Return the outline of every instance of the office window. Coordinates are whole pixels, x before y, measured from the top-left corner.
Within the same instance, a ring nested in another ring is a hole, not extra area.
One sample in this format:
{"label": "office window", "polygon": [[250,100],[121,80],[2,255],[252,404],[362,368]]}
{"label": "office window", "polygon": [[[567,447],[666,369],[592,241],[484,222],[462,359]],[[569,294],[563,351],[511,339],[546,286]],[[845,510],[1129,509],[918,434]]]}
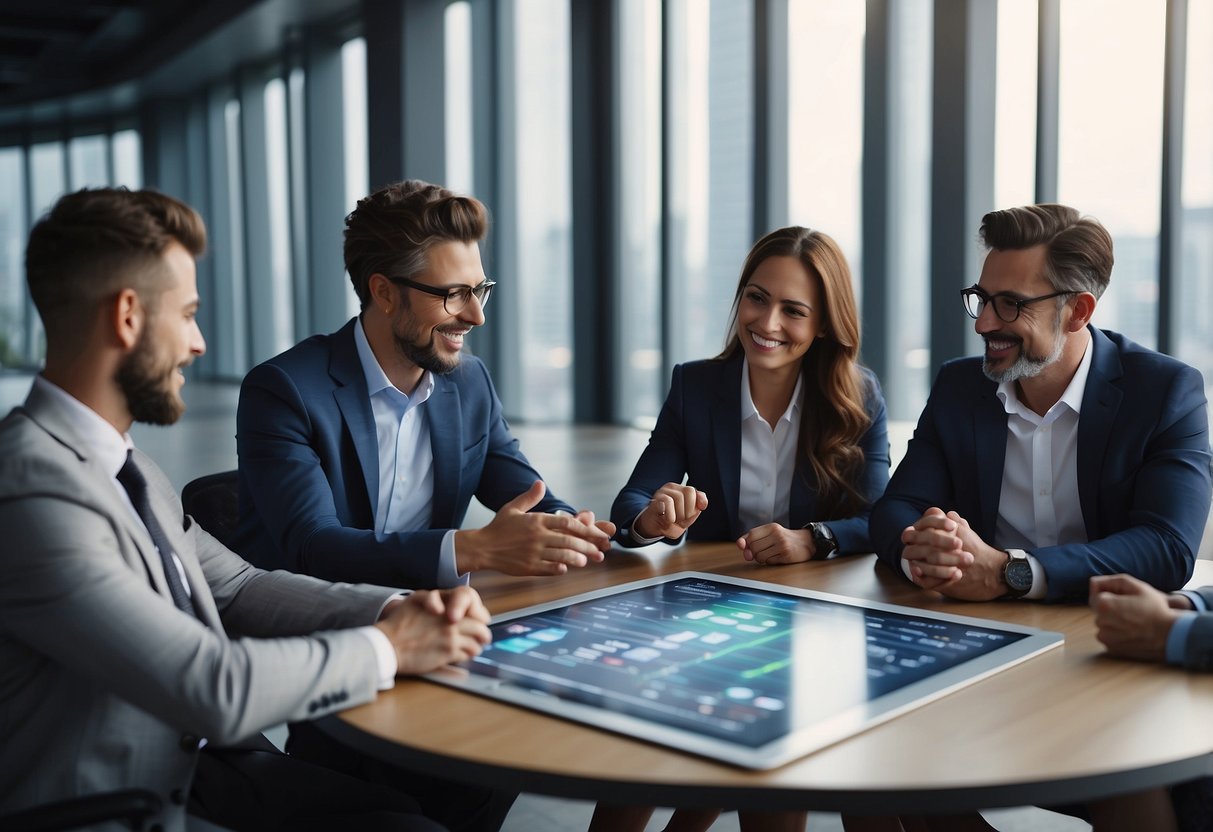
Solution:
{"label": "office window", "polygon": [[[922,409],[937,368],[930,364],[929,334],[932,323],[929,305],[930,265],[930,202],[931,182],[933,6],[930,0],[904,0],[890,6],[891,74],[890,95],[893,99],[888,128],[894,140],[890,167],[896,180],[891,185],[893,203],[888,283],[893,348],[890,379],[882,379],[891,418],[915,421]],[[958,301],[953,318],[938,324],[944,326],[968,326],[968,321]]]}
{"label": "office window", "polygon": [[1035,181],[1037,104],[1038,0],[1001,0],[998,5],[997,29],[995,133],[995,203],[990,209],[1001,209],[1035,203]]}
{"label": "office window", "polygon": [[230,352],[230,364],[220,369],[230,375],[239,377],[250,368],[249,350],[246,271],[245,262],[244,221],[241,130],[241,106],[238,99],[232,98],[224,103],[222,112],[226,167],[221,173],[225,176],[224,200],[219,215],[226,217],[230,274],[225,282],[230,286],[229,306],[219,314],[230,316],[230,326],[234,337]]}
{"label": "office window", "polygon": [[622,354],[615,363],[621,369],[616,380],[615,418],[629,422],[651,423],[660,409],[668,379],[663,375],[661,345],[661,69],[661,5],[643,0],[623,0],[617,8],[618,92],[616,99],[618,132],[617,291],[617,343]]}
{"label": "office window", "polygon": [[111,142],[113,181],[115,185],[121,185],[133,189],[142,188],[141,141],[138,131],[131,129],[119,131],[113,134]]}
{"label": "office window", "polygon": [[851,266],[857,298],[861,287],[861,156],[863,144],[863,55],[866,20],[863,0],[829,3],[792,0],[788,6],[789,134],[789,195],[791,223],[822,230],[838,242]]}
{"label": "office window", "polygon": [[[287,183],[291,273],[293,277],[292,301],[294,312],[294,326],[293,340],[297,341],[311,334],[312,307],[308,243],[308,205],[312,195],[307,183],[306,122],[306,75],[302,66],[290,69],[287,80],[287,99],[289,160],[287,169],[289,178]],[[336,275],[330,275],[330,279],[336,279]]]}
{"label": "office window", "polygon": [[89,186],[95,187],[108,185],[110,180],[108,161],[107,138],[103,135],[91,135],[71,139],[68,145],[69,151],[68,155],[70,180],[70,190],[74,191]]}
{"label": "office window", "polygon": [[[1161,162],[1161,142],[1165,0],[1110,4],[1097,0],[1069,0],[1061,5],[1060,50],[1059,200],[1099,219],[1113,236],[1116,262],[1109,287],[1100,302],[1094,320],[1096,326],[1117,330],[1147,346],[1157,344],[1157,276]],[[1193,78],[1192,83],[1207,85],[1207,79]]]}
{"label": "office window", "polygon": [[[358,201],[369,193],[368,123],[367,110],[366,45],[364,38],[355,38],[343,44],[341,51],[342,73],[342,111],[344,130],[344,176],[346,213],[353,211]],[[358,298],[352,289],[347,294],[347,316],[354,316],[360,312]]]}
{"label": "office window", "polygon": [[517,225],[518,233],[517,280],[501,290],[518,293],[520,315],[510,336],[519,339],[522,365],[522,400],[510,403],[510,411],[533,421],[569,421],[573,413],[571,304],[572,300],[571,246],[570,65],[569,57],[570,23],[568,0],[518,0],[514,6],[517,124]]}
{"label": "office window", "polygon": [[1182,202],[1182,252],[1178,291],[1180,320],[1177,335],[1177,356],[1202,370],[1209,398],[1213,400],[1213,86],[1208,81],[1213,75],[1213,0],[1188,0],[1188,24]]}
{"label": "office window", "polygon": [[[66,152],[63,144],[58,141],[32,145],[29,151],[30,157],[32,204],[34,208],[31,224],[41,217],[67,189]],[[26,358],[34,364],[41,364],[45,354],[44,332],[40,320],[36,314],[29,316],[24,349]]]}
{"label": "office window", "polygon": [[[273,329],[272,355],[285,350],[295,343],[292,299],[290,222],[288,168],[287,116],[286,85],[281,78],[273,78],[264,86],[267,201],[269,210],[268,223],[270,234],[270,280],[272,302],[268,311]],[[257,326],[263,326],[268,322],[259,313]]]}
{"label": "office window", "polygon": [[23,260],[27,229],[25,198],[25,157],[21,148],[0,148],[0,180],[9,184],[0,190],[0,367],[10,368],[29,365],[30,356],[26,354],[27,314]]}
{"label": "office window", "polygon": [[666,359],[675,363],[716,355],[724,346],[730,311],[744,257],[753,242],[753,3],[748,0],[670,0],[668,105],[670,184],[669,203],[670,239],[673,255],[670,295],[678,300],[666,313],[666,324],[670,329],[671,355]]}
{"label": "office window", "polygon": [[472,45],[471,4],[466,0],[456,0],[446,7],[444,21],[444,80],[446,187],[459,193],[474,194],[473,167],[473,147],[472,62],[474,58]]}
{"label": "office window", "polygon": [[31,187],[35,218],[40,217],[67,188],[64,148],[58,141],[33,145],[30,149]]}

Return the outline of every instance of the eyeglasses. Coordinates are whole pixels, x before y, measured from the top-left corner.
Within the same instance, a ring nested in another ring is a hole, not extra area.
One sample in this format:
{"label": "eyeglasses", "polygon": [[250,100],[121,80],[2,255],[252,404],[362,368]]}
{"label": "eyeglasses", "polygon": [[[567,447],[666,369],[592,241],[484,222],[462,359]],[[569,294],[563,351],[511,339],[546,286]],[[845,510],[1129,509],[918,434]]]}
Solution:
{"label": "eyeglasses", "polygon": [[1066,295],[1079,294],[1075,291],[1061,291],[1030,298],[1021,299],[1007,293],[996,293],[992,295],[975,285],[960,291],[967,315],[975,319],[979,318],[987,304],[992,302],[996,316],[1006,323],[1011,323],[1018,319],[1023,308],[1036,302]]}
{"label": "eyeglasses", "polygon": [[443,298],[444,308],[447,313],[452,315],[457,314],[465,308],[471,297],[475,297],[482,308],[486,306],[492,290],[496,283],[488,279],[473,287],[464,286],[450,287],[435,287],[406,278],[394,276],[386,276],[394,283],[418,290],[434,296]]}

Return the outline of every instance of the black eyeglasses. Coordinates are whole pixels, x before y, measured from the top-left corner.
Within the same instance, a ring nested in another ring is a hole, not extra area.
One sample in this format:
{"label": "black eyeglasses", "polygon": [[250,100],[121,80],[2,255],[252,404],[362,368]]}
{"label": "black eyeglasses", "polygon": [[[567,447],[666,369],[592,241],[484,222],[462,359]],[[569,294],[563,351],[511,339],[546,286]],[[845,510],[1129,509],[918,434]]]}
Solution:
{"label": "black eyeglasses", "polygon": [[1077,291],[1061,291],[1030,298],[1021,299],[1007,293],[998,293],[991,295],[976,285],[960,291],[967,315],[975,319],[979,317],[988,303],[993,303],[994,311],[998,318],[1007,323],[1011,323],[1018,319],[1023,307],[1044,300],[1067,295],[1077,294]]}
{"label": "black eyeglasses", "polygon": [[449,314],[457,314],[465,308],[471,297],[475,297],[482,308],[487,304],[492,288],[496,285],[494,281],[486,280],[473,287],[464,286],[450,287],[435,287],[406,278],[395,276],[386,276],[394,283],[418,290],[437,297],[442,297],[445,311]]}

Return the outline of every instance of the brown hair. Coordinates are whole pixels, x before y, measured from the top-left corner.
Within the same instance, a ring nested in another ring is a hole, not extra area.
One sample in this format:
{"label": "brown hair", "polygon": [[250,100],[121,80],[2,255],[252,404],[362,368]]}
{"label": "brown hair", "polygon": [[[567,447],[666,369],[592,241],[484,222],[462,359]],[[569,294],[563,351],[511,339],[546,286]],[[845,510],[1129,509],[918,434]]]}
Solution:
{"label": "brown hair", "polygon": [[859,441],[872,422],[865,408],[866,385],[857,361],[860,343],[860,328],[849,266],[837,243],[825,233],[796,226],[771,231],[754,245],[744,263],[731,313],[728,341],[719,361],[742,355],[743,348],[736,330],[739,305],[745,289],[760,264],[772,256],[797,257],[820,288],[824,335],[811,346],[802,359],[805,399],[799,427],[798,446],[816,475],[818,500],[823,510],[822,520],[850,516],[869,504],[863,494],[852,484],[865,460]]}
{"label": "brown hair", "polygon": [[1076,209],[1058,204],[1038,204],[990,212],[983,217],[979,234],[984,246],[994,250],[1020,250],[1042,245],[1046,246],[1046,260],[1045,277],[1055,291],[1089,292],[1099,299],[1109,282],[1114,261],[1112,238],[1096,218],[1082,216]]}
{"label": "brown hair", "polygon": [[488,228],[488,216],[485,206],[473,197],[456,195],[445,188],[418,180],[408,180],[386,186],[359,201],[355,210],[346,217],[344,251],[346,269],[363,309],[369,301],[369,279],[374,274],[412,278],[425,270],[428,250],[436,244],[449,241],[476,242],[484,238]]}
{"label": "brown hair", "polygon": [[197,258],[206,248],[206,227],[196,211],[175,198],[150,190],[133,191],[120,187],[85,189],[62,196],[31,230],[25,258],[26,276],[30,294],[50,337],[63,337],[80,330],[99,303],[127,288],[134,289],[148,308],[153,309],[166,288],[162,254],[171,243],[178,242]]}

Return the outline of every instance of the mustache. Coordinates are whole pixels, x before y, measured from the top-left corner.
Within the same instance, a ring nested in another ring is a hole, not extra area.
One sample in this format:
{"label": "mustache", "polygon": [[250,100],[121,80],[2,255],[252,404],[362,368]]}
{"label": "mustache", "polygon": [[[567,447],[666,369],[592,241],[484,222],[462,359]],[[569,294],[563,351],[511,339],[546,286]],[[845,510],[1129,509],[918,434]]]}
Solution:
{"label": "mustache", "polygon": [[997,333],[986,333],[981,335],[984,343],[988,344],[990,340],[1008,341],[1018,344],[1022,344],[1023,340],[1021,337],[1010,335],[1005,335]]}

